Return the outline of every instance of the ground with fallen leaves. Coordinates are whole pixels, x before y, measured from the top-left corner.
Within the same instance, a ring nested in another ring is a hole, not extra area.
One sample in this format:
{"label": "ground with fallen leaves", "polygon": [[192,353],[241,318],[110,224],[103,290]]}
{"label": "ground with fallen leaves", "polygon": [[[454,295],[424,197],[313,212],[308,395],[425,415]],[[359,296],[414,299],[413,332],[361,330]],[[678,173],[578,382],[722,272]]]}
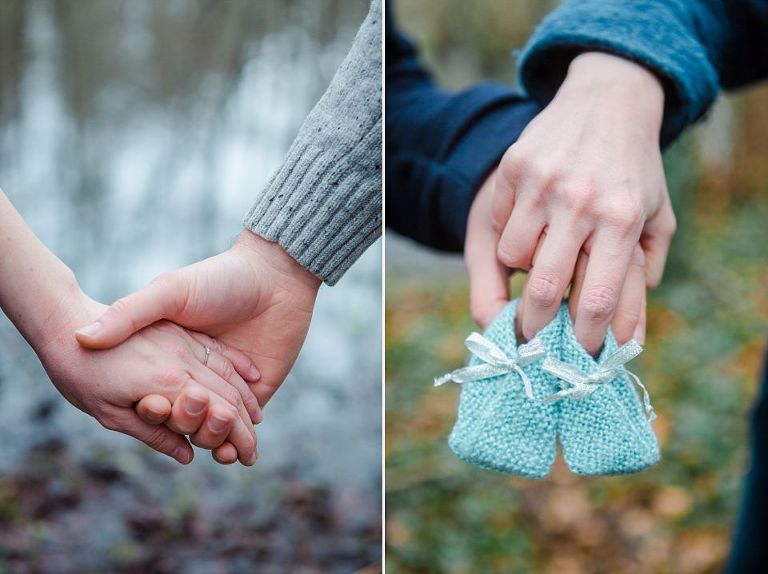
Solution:
{"label": "ground with fallen leaves", "polygon": [[[387,571],[393,574],[507,572],[574,574],[663,573],[700,574],[721,571],[727,555],[747,458],[748,421],[768,331],[768,136],[768,90],[762,88],[724,102],[705,125],[697,128],[666,155],[667,173],[679,223],[663,286],[650,297],[647,349],[632,365],[649,387],[659,417],[654,426],[662,446],[662,462],[645,473],[625,477],[588,479],[576,477],[559,460],[548,480],[532,481],[479,470],[454,458],[445,442],[454,420],[459,387],[432,388],[432,378],[460,366],[466,358],[462,339],[475,328],[469,316],[466,279],[460,272],[450,276],[425,268],[402,272],[404,261],[387,261],[399,273],[387,275],[386,345]],[[404,14],[427,40],[426,55],[450,79],[447,62],[473,38],[482,16],[478,16],[459,37],[452,14],[420,14],[421,1],[402,2]],[[478,52],[467,51],[484,64],[494,61],[478,42]],[[468,78],[493,67],[474,67]],[[486,13],[495,2],[482,2]],[[498,39],[498,28],[488,36]]]}

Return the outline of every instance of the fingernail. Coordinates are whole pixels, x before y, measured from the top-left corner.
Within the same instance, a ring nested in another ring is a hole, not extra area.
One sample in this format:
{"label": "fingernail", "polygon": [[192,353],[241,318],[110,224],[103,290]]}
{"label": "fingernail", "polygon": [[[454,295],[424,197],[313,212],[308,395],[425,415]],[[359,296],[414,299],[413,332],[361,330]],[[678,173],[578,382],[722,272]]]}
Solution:
{"label": "fingernail", "polygon": [[102,331],[103,325],[99,320],[93,323],[82,328],[77,331],[78,334],[80,334],[91,337],[96,336]]}
{"label": "fingernail", "polygon": [[633,334],[633,338],[640,344],[643,345],[645,342],[645,331],[639,324],[635,329]]}
{"label": "fingernail", "polygon": [[191,458],[189,450],[183,447],[178,447],[173,451],[172,455],[174,459],[183,464],[188,464],[191,460]]}
{"label": "fingernail", "polygon": [[191,396],[186,396],[184,406],[185,404],[185,411],[190,415],[194,416],[198,415],[203,412],[207,404],[205,400],[197,397]]}
{"label": "fingernail", "polygon": [[214,450],[213,455],[214,460],[220,464],[225,465],[229,465],[233,463],[233,461],[225,460],[221,458],[217,455],[215,451]]}
{"label": "fingernail", "polygon": [[219,433],[225,430],[229,424],[229,420],[224,418],[219,417],[214,414],[209,421],[208,425],[211,431],[215,433]]}
{"label": "fingernail", "polygon": [[259,371],[255,366],[251,365],[248,370],[248,374],[249,380],[256,381],[260,379],[261,375]]}

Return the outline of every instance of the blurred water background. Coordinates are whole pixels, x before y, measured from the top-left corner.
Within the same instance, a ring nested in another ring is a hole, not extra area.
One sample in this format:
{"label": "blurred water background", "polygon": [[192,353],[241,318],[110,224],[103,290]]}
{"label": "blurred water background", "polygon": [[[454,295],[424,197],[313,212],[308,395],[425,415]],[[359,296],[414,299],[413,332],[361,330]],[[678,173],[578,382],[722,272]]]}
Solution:
{"label": "blurred water background", "polygon": [[[74,270],[87,294],[107,303],[143,285],[159,273],[225,250],[241,229],[240,220],[286,152],[304,117],[322,94],[369,8],[366,0],[152,1],[13,0],[0,3],[0,184],[41,239]],[[376,243],[333,289],[322,288],[306,346],[289,380],[273,400],[258,431],[261,457],[255,468],[219,467],[201,450],[191,468],[174,465],[132,439],[106,430],[65,402],[54,390],[32,352],[4,317],[0,325],[0,573],[177,572],[352,572],[378,563],[380,548],[380,488],[381,256]]]}
{"label": "blurred water background", "polygon": [[[393,574],[438,573],[667,573],[696,574],[722,571],[746,466],[748,415],[755,393],[768,324],[768,89],[761,87],[722,98],[707,118],[665,154],[666,168],[679,226],[662,287],[651,295],[646,352],[633,364],[649,388],[660,418],[653,424],[663,448],[663,461],[649,472],[622,478],[583,479],[570,474],[560,462],[546,481],[528,481],[479,470],[454,458],[445,442],[455,417],[459,388],[432,390],[431,379],[461,365],[465,358],[464,337],[475,328],[469,315],[467,281],[460,257],[434,254],[390,233],[387,237],[386,278],[386,424],[387,570]],[[510,51],[523,46],[534,24],[556,4],[526,0],[439,0],[400,0],[395,3],[400,25],[418,42],[423,57],[442,84],[455,89],[486,78],[515,83],[515,62]],[[521,277],[513,283],[519,294]]]}

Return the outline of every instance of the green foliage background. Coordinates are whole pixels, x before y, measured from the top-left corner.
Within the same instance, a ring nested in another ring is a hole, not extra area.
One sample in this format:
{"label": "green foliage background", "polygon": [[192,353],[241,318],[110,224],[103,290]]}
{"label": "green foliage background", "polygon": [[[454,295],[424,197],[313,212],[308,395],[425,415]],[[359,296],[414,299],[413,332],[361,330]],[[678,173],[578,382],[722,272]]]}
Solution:
{"label": "green foliage background", "polygon": [[[431,379],[458,366],[464,361],[463,337],[475,328],[468,313],[468,285],[463,273],[440,273],[440,260],[432,270],[421,265],[409,272],[401,250],[388,254],[386,310],[386,451],[387,571],[393,574],[443,572],[455,574],[492,572],[613,573],[703,573],[720,571],[726,558],[746,464],[749,413],[762,360],[768,314],[768,161],[768,89],[758,88],[722,99],[707,119],[668,151],[664,159],[679,225],[663,285],[650,296],[647,350],[634,364],[651,391],[659,418],[654,424],[663,448],[663,461],[647,473],[621,478],[583,479],[570,474],[560,461],[545,481],[517,479],[476,469],[452,457],[445,442],[454,419],[458,388],[432,389]],[[395,5],[401,25],[420,43],[425,60],[443,83],[453,88],[486,78],[514,82],[514,63],[509,51],[522,46],[533,25],[552,4],[523,1],[404,0]]]}

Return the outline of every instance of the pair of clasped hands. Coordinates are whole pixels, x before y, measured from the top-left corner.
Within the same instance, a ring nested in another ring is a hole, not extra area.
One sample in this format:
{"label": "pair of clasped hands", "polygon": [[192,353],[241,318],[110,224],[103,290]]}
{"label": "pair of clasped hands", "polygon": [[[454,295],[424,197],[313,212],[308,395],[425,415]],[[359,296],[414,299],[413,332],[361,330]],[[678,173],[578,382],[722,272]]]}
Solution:
{"label": "pair of clasped hands", "polygon": [[261,410],[288,374],[305,339],[320,281],[289,256],[278,244],[269,242],[246,230],[228,251],[194,264],[162,275],[145,288],[106,307],[77,292],[82,305],[76,306],[66,328],[60,328],[41,358],[56,386],[73,404],[96,417],[107,428],[128,434],[186,465],[195,455],[190,444],[212,450],[213,458],[224,465],[238,461],[250,467],[258,458],[254,425],[262,420]]}
{"label": "pair of clasped hands", "polygon": [[639,65],[605,53],[594,52],[577,55],[552,102],[533,119],[479,190],[470,210],[465,245],[465,258],[470,278],[470,304],[474,320],[484,328],[509,300],[508,277],[513,270],[528,271],[516,324],[519,340],[529,340],[555,316],[570,284],[569,306],[577,339],[592,356],[599,354],[609,325],[620,345],[631,339],[644,343],[646,318],[646,289],[659,285],[676,224],[666,185],[659,142],[664,106],[664,92],[656,76]]}

